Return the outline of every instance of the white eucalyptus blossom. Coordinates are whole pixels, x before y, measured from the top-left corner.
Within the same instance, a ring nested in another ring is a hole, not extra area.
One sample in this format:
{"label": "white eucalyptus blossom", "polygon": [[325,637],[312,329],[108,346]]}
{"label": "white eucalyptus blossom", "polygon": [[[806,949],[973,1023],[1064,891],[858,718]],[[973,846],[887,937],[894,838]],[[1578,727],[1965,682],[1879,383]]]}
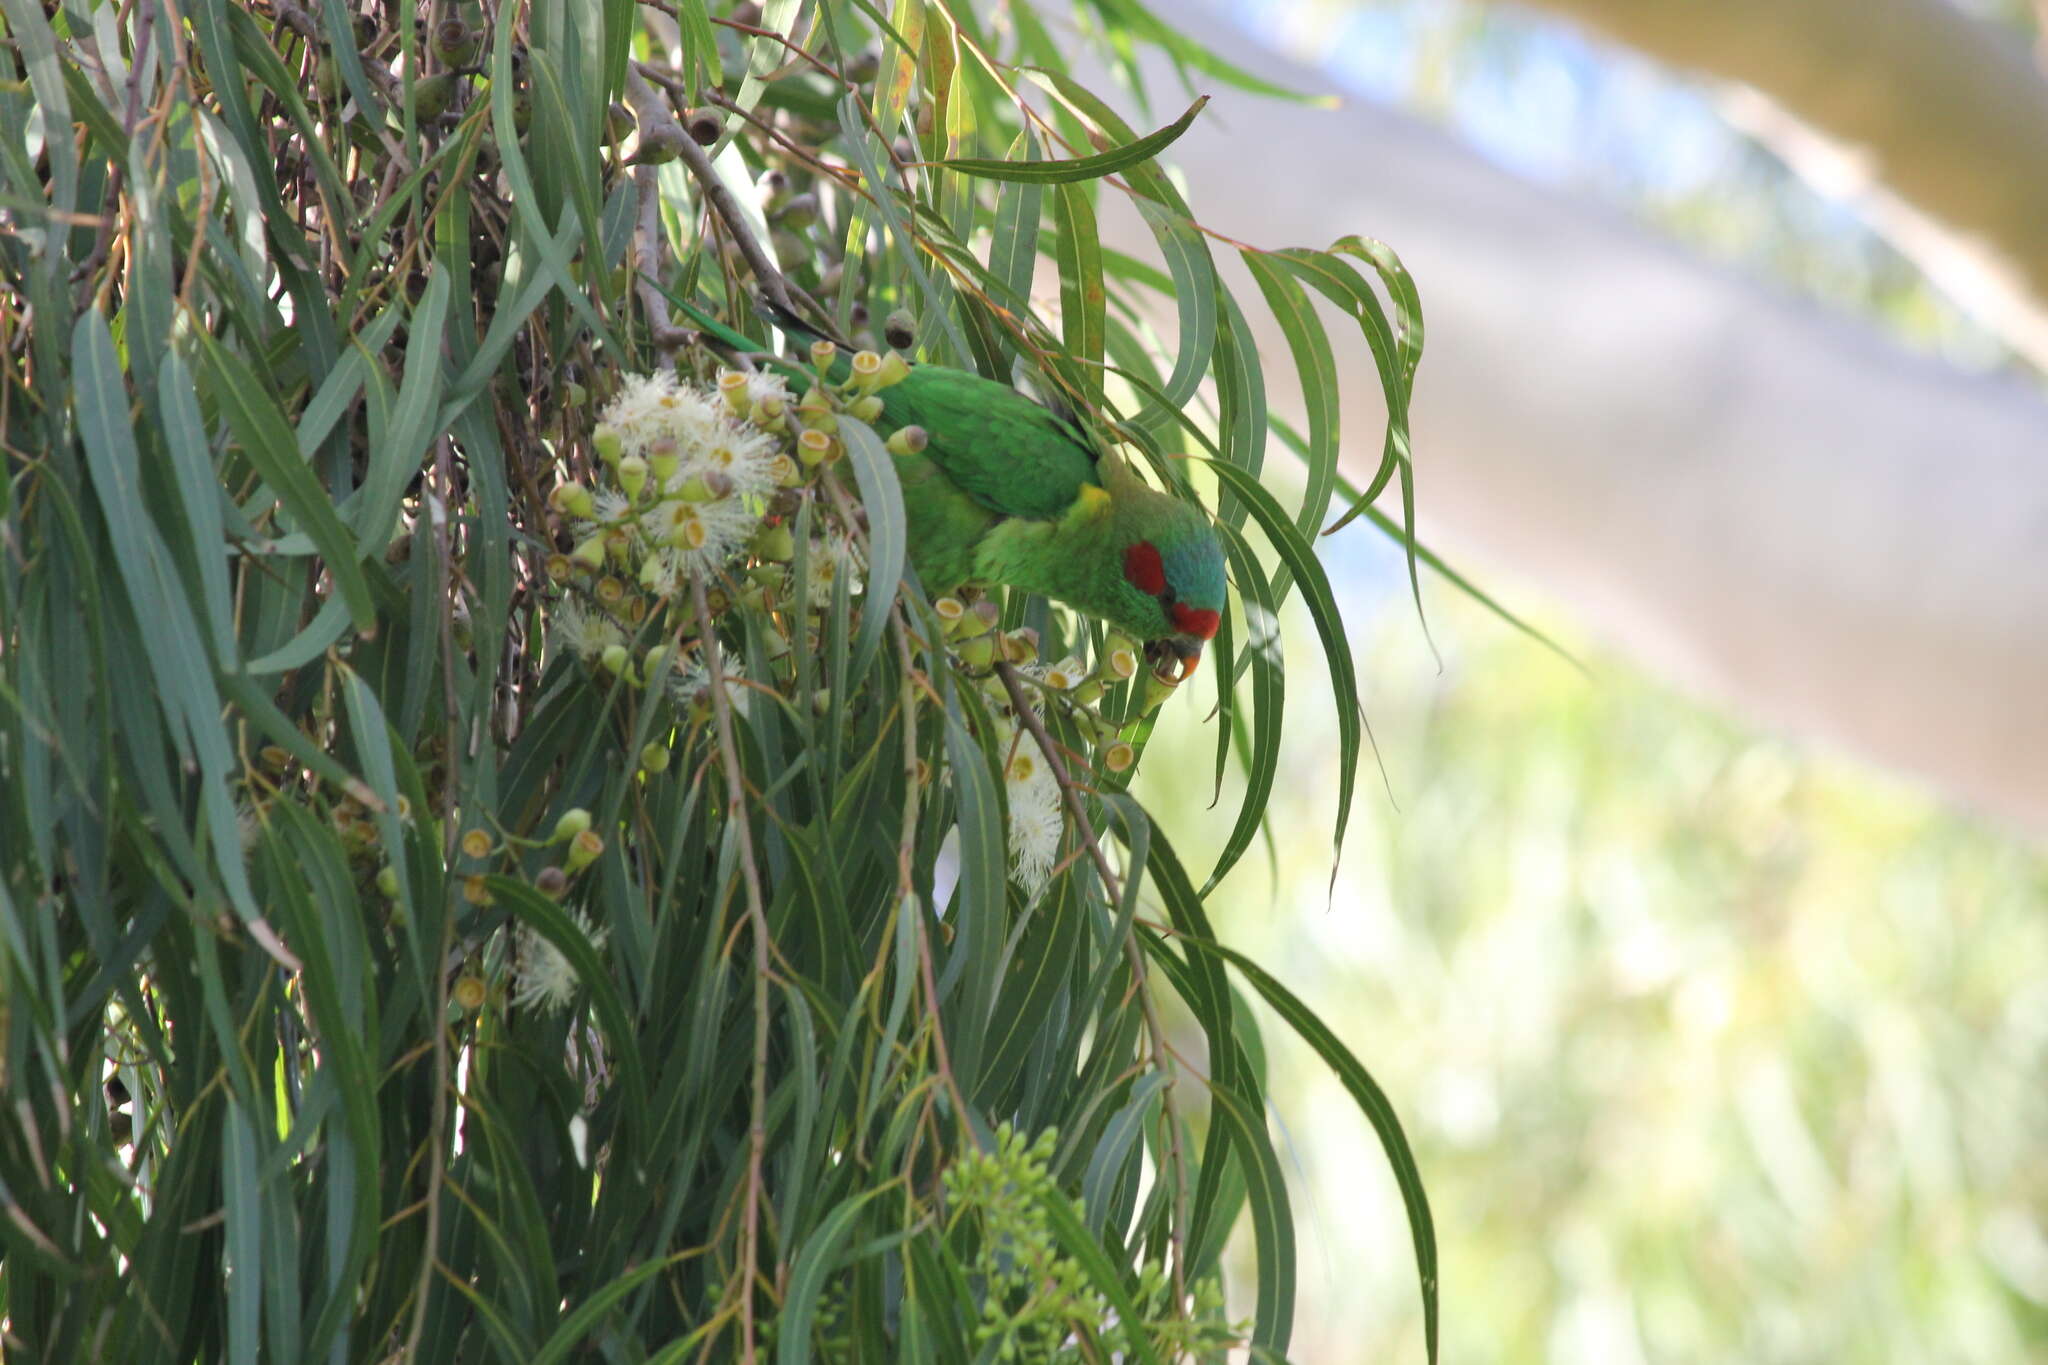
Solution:
{"label": "white eucalyptus blossom", "polygon": [[821,608],[829,605],[837,582],[843,574],[847,582],[849,596],[860,594],[863,586],[863,565],[859,549],[849,538],[835,537],[830,539],[814,540],[810,546],[808,558],[808,589],[810,605]]}
{"label": "white eucalyptus blossom", "polygon": [[750,404],[757,404],[772,397],[787,404],[793,401],[789,386],[784,376],[771,370],[762,369],[747,374],[747,396]]}
{"label": "white eucalyptus blossom", "polygon": [[[685,706],[693,705],[701,695],[708,697],[711,680],[708,664],[700,647],[692,652],[688,662],[671,673],[670,688],[676,701]],[[740,661],[720,643],[719,652],[720,669],[728,699],[735,713],[745,714],[751,689],[746,685]]]}
{"label": "white eucalyptus blossom", "polygon": [[626,375],[621,391],[604,409],[600,419],[619,434],[621,454],[645,457],[654,441],[666,436],[677,436],[678,429],[696,429],[708,418],[717,419],[707,399],[693,387],[683,385],[672,373],[658,372],[650,375]]}
{"label": "white eucalyptus blossom", "polygon": [[1028,732],[1018,726],[1003,742],[1004,771],[1009,817],[1008,835],[1013,878],[1033,902],[1043,893],[1058,859],[1065,828],[1059,784],[1043,752]]}
{"label": "white eucalyptus blossom", "polygon": [[680,500],[665,501],[642,515],[639,523],[651,547],[649,553],[670,558],[677,575],[684,581],[692,570],[708,576],[724,566],[750,540],[762,519],[759,513],[749,509],[737,495],[696,503]]}
{"label": "white eucalyptus blossom", "polygon": [[600,656],[608,647],[625,644],[624,630],[606,611],[571,595],[563,599],[556,608],[552,620],[551,639],[556,649],[573,654],[580,660],[587,662]]}
{"label": "white eucalyptus blossom", "polygon": [[775,488],[774,459],[781,449],[777,438],[745,422],[720,418],[715,426],[700,432],[694,442],[679,441],[680,466],[670,491],[690,476],[715,471],[727,476],[737,494],[749,497],[763,496]]}
{"label": "white eucalyptus blossom", "polygon": [[[566,1007],[573,998],[578,982],[571,964],[558,947],[527,924],[521,924],[518,936],[518,962],[515,990],[510,1000],[516,1006],[538,1005],[544,1012],[556,1012]],[[602,950],[608,939],[608,927],[594,927],[586,915],[579,911],[573,914],[574,924],[593,949]]]}

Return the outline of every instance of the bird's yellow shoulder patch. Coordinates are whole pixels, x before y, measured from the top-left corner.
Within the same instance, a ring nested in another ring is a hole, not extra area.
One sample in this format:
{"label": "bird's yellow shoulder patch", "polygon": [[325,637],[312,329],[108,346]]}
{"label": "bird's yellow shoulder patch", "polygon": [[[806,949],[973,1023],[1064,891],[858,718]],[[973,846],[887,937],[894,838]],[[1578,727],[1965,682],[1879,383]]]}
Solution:
{"label": "bird's yellow shoulder patch", "polygon": [[1112,495],[1105,489],[1095,484],[1084,484],[1077,497],[1069,516],[1077,519],[1092,520],[1108,514],[1112,503]]}

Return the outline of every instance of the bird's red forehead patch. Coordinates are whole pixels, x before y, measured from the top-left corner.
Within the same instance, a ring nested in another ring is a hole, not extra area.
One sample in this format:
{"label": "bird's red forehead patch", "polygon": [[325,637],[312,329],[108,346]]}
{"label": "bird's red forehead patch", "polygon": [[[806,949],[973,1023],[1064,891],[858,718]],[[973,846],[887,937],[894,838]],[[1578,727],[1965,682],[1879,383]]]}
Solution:
{"label": "bird's red forehead patch", "polygon": [[1206,640],[1213,638],[1220,626],[1220,614],[1213,610],[1193,608],[1183,603],[1175,603],[1171,609],[1171,617],[1176,628],[1183,633]]}
{"label": "bird's red forehead patch", "polygon": [[1141,541],[1127,548],[1124,559],[1124,574],[1128,582],[1147,594],[1157,595],[1164,590],[1166,583],[1161,555],[1156,547],[1148,541]]}

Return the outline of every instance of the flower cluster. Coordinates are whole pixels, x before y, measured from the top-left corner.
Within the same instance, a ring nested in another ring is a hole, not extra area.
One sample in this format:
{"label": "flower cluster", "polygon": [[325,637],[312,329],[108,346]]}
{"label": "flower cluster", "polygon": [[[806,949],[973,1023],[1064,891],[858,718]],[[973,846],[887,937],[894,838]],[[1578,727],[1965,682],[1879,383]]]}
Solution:
{"label": "flower cluster", "polygon": [[1176,1304],[1176,1292],[1159,1264],[1148,1262],[1130,1299],[1138,1311],[1137,1321],[1122,1320],[1078,1260],[1064,1253],[1046,1206],[1062,1196],[1049,1169],[1058,1147],[1058,1132],[1049,1128],[1029,1142],[1006,1122],[995,1130],[993,1144],[961,1152],[942,1173],[949,1235],[960,1236],[973,1247],[970,1280],[979,1301],[975,1335],[988,1359],[1074,1362],[1148,1355],[1163,1359],[1210,1358],[1243,1341],[1244,1329],[1227,1321],[1220,1283],[1211,1276],[1188,1285],[1191,1303]]}
{"label": "flower cluster", "polygon": [[788,406],[787,386],[780,378],[731,371],[719,394],[710,394],[667,373],[630,377],[606,409],[591,441],[609,476],[609,486],[593,490],[573,481],[556,485],[550,503],[568,519],[575,548],[550,562],[550,574],[563,583],[589,577],[598,612],[557,612],[557,643],[587,661],[604,659],[606,649],[624,645],[625,627],[640,625],[651,606],[683,597],[693,576],[711,580],[761,532],[772,492],[802,482],[800,463],[783,450],[779,435],[754,421],[756,413],[778,419]]}
{"label": "flower cluster", "polygon": [[[549,494],[561,538],[546,570],[559,589],[548,632],[552,651],[662,707],[636,758],[648,777],[668,771],[674,746],[704,732],[722,703],[736,717],[775,694],[824,716],[836,702],[826,690],[794,697],[798,657],[819,650],[835,613],[887,609],[889,601],[868,602],[860,519],[852,491],[831,472],[844,453],[839,424],[883,416],[882,391],[909,373],[901,354],[861,352],[843,360],[823,342],[812,348],[809,382],[766,370],[723,369],[696,383],[667,372],[626,377],[590,432],[587,479],[563,479]],[[1090,666],[1075,656],[1044,663],[1033,630],[1000,630],[997,604],[964,594],[936,599],[939,639],[957,667],[982,680],[993,716],[1007,798],[1012,878],[1030,902],[1043,895],[1068,849],[1065,795],[1048,755],[1013,710],[1001,662],[1028,686],[1030,709],[1093,749],[1094,765],[1111,775],[1128,772],[1137,756],[1123,731],[1172,692],[1172,677],[1146,667],[1139,645],[1112,633]],[[536,976],[522,975],[519,1001],[556,1001],[544,948],[533,946]],[[739,636],[720,621],[736,608],[745,612],[750,655],[767,670],[751,677],[725,642]],[[913,425],[890,432],[886,445],[900,459],[920,453],[926,435]]]}

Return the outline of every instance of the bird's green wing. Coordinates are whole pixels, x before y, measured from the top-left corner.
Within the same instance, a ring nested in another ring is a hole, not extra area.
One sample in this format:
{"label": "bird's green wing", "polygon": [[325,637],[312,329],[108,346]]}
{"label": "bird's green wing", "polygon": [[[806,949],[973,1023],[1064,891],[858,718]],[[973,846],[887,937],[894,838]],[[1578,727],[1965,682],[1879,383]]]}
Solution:
{"label": "bird's green wing", "polygon": [[919,365],[899,384],[882,391],[887,419],[893,426],[921,425],[930,441],[924,454],[966,493],[999,515],[1037,519],[1060,517],[1072,506],[1085,486],[1101,486],[1095,453],[1078,430],[1051,411],[1005,385],[959,370]]}

